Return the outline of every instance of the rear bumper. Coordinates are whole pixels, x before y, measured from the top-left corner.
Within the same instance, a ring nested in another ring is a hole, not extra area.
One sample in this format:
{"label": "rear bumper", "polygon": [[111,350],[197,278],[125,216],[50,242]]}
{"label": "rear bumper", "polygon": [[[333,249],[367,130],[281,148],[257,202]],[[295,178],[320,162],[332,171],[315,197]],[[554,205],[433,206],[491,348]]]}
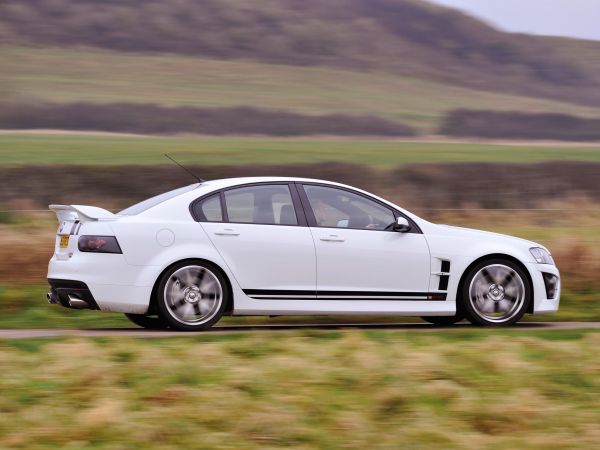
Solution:
{"label": "rear bumper", "polygon": [[78,303],[80,308],[87,308],[86,304],[82,305],[74,299],[69,303],[68,294],[66,290],[61,291],[63,295],[58,296],[58,288],[74,290],[80,290],[73,293],[93,302],[93,309],[117,312],[143,314],[147,312],[154,282],[160,269],[149,266],[134,266],[127,264],[122,255],[112,254],[89,254],[76,252],[67,260],[57,259],[55,254],[49,262],[47,277],[52,288],[52,279],[59,282],[55,289],[55,296],[49,291],[50,301],[54,300],[61,305],[72,308],[77,308]]}
{"label": "rear bumper", "polygon": [[99,309],[98,305],[87,285],[80,281],[60,279],[53,279],[49,278],[48,282],[50,286],[50,290],[47,295],[48,303],[57,304],[68,308],[79,309]]}

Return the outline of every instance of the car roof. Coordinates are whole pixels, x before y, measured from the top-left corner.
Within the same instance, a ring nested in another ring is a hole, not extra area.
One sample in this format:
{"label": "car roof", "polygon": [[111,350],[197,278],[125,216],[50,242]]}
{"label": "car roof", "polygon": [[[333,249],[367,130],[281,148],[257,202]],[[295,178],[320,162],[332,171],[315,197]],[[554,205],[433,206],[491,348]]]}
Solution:
{"label": "car roof", "polygon": [[199,188],[203,186],[217,189],[239,185],[245,184],[269,182],[305,182],[320,183],[343,186],[343,184],[325,180],[308,178],[294,177],[259,176],[253,177],[239,177],[210,180],[206,181],[199,185]]}

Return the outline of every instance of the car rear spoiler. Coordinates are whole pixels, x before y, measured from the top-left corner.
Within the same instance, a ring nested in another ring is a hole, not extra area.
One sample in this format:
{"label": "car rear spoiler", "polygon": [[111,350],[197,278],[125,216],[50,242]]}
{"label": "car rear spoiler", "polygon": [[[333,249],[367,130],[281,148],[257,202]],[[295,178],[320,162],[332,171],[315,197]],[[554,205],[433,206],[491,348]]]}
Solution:
{"label": "car rear spoiler", "polygon": [[70,220],[93,221],[106,221],[115,220],[119,217],[107,210],[98,207],[82,205],[62,205],[50,204],[49,209],[55,212],[59,221]]}

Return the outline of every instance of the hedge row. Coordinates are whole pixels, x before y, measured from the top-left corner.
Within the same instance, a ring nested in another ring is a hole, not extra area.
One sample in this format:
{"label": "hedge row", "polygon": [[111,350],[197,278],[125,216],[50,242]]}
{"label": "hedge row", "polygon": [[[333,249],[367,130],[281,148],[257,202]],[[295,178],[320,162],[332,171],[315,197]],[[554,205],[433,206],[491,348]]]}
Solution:
{"label": "hedge row", "polygon": [[440,129],[441,134],[451,136],[511,139],[544,139],[574,141],[593,141],[600,140],[600,119],[584,118],[565,114],[551,113],[526,113],[511,111],[496,111],[460,109],[449,112],[446,116]]}
{"label": "hedge row", "polygon": [[154,104],[139,104],[127,103],[105,104],[77,103],[66,104],[52,103],[43,103],[28,105],[5,105],[0,108],[0,129],[54,129],[100,131],[151,134],[192,133],[216,135],[230,134],[288,136],[313,135],[321,134],[346,136],[361,135],[386,136],[411,136],[416,134],[411,127],[395,122],[372,116],[353,116],[337,114],[315,116],[298,114],[279,110],[266,110],[249,107],[217,108],[165,107]]}

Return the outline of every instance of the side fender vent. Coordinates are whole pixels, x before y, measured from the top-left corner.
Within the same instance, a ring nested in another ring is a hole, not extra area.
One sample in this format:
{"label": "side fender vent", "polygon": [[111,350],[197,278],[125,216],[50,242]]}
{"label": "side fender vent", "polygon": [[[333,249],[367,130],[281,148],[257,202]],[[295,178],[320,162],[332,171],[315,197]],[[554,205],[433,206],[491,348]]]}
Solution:
{"label": "side fender vent", "polygon": [[448,284],[450,272],[450,261],[446,260],[442,260],[441,265],[441,272],[439,278],[439,283],[438,290],[442,291],[446,291],[448,287]]}

